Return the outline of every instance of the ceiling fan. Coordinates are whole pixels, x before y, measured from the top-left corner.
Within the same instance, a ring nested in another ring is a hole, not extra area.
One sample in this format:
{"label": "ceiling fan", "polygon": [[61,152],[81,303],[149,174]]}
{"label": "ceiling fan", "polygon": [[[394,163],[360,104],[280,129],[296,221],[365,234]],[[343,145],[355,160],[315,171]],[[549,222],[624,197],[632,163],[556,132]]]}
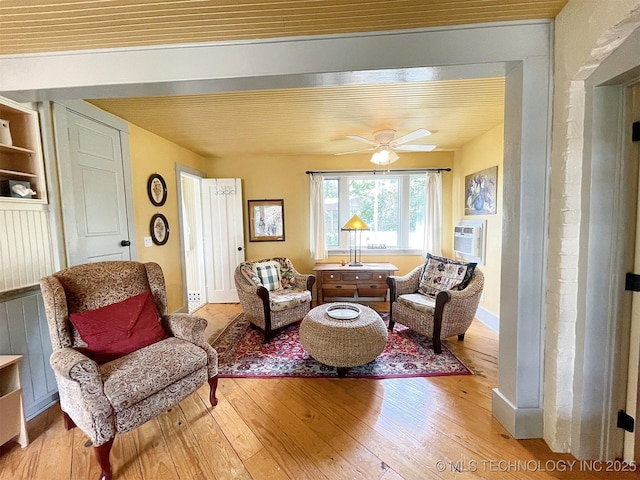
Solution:
{"label": "ceiling fan", "polygon": [[400,137],[395,138],[396,131],[391,129],[380,130],[373,133],[374,140],[355,135],[348,135],[347,138],[363,142],[373,146],[372,147],[358,150],[338,153],[335,155],[340,155],[364,152],[367,151],[375,151],[370,162],[380,165],[387,165],[394,162],[399,158],[395,151],[424,152],[433,151],[437,145],[427,145],[421,144],[407,145],[407,143],[426,136],[431,135],[431,131],[421,128]]}

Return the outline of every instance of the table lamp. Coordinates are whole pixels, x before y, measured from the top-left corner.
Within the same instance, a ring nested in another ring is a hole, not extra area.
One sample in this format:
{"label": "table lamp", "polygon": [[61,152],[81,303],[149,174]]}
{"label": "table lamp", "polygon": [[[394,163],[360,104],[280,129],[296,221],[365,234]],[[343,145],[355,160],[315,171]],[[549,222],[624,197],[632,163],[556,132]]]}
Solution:
{"label": "table lamp", "polygon": [[[369,227],[359,218],[357,214],[354,214],[349,220],[341,229],[343,231],[349,231],[349,266],[362,266],[361,257],[361,230],[369,230]],[[353,235],[353,241],[351,240]]]}

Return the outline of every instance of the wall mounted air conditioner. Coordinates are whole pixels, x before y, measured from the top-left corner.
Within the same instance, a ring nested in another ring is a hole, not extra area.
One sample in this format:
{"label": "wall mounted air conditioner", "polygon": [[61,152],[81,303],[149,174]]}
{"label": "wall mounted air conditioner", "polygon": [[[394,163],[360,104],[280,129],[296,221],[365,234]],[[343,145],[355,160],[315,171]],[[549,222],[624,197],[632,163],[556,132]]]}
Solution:
{"label": "wall mounted air conditioner", "polygon": [[454,228],[454,250],[456,255],[466,260],[484,264],[485,230],[485,221],[476,221],[466,220],[458,223]]}

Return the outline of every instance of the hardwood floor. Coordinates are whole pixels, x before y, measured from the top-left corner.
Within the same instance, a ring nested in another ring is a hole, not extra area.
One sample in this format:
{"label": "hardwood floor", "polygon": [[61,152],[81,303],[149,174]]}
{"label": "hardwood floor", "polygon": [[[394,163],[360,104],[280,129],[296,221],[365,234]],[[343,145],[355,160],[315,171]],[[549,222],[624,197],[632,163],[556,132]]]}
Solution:
{"label": "hardwood floor", "polygon": [[[220,379],[217,408],[208,407],[208,387],[204,386],[171,410],[133,431],[116,437],[111,457],[116,479],[172,480],[199,479],[304,479],[317,480],[352,479],[373,480],[474,478],[503,479],[636,479],[637,473],[620,473],[621,464],[601,462],[579,462],[569,455],[551,453],[543,440],[518,441],[512,438],[491,415],[491,389],[496,386],[498,342],[496,334],[475,321],[462,343],[453,338],[444,343],[474,371],[475,375],[381,380],[350,379]],[[0,480],[33,479],[98,479],[99,471],[86,436],[79,430],[65,431],[60,410],[57,404],[28,423],[30,445],[23,449],[13,441],[0,448]],[[215,332],[241,311],[239,305],[206,305],[197,313],[210,321],[209,333]]]}

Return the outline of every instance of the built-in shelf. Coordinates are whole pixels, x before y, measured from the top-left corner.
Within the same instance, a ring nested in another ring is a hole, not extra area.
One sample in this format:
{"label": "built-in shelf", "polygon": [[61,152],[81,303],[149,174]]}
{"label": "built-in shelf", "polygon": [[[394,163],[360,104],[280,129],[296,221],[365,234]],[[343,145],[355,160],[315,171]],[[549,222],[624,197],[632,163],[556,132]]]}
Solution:
{"label": "built-in shelf", "polygon": [[[3,187],[0,191],[0,202],[17,201],[35,203],[46,203],[46,189],[40,132],[37,111],[26,106],[5,98],[0,98],[0,119],[8,122],[10,135],[9,140],[2,139],[6,143],[0,144],[0,181]],[[23,197],[17,196],[16,192],[7,186],[8,181],[10,186],[18,182],[36,192],[35,195]]]}
{"label": "built-in shelf", "polygon": [[1,143],[0,144],[0,151],[11,152],[23,153],[32,154],[36,153],[35,151],[30,149],[16,146],[9,145],[5,145]]}
{"label": "built-in shelf", "polygon": [[37,178],[39,176],[33,173],[23,172],[14,170],[10,170],[0,169],[0,175],[5,174],[11,176],[29,177],[33,178]]}
{"label": "built-in shelf", "polygon": [[0,355],[0,446],[10,440],[16,440],[23,448],[27,446],[28,440],[22,396],[22,391],[20,378],[19,365],[22,358],[20,355]]}
{"label": "built-in shelf", "polygon": [[[23,447],[27,445],[25,418],[33,418],[58,400],[57,385],[49,361],[52,350],[39,287],[39,279],[54,272],[55,254],[52,244],[52,214],[48,203],[38,109],[37,104],[22,104],[0,96],[0,117],[3,121],[0,133],[0,200],[0,445],[14,439]],[[30,188],[37,194],[24,197],[7,195],[18,190],[16,182]],[[5,131],[7,122],[10,135]]]}

